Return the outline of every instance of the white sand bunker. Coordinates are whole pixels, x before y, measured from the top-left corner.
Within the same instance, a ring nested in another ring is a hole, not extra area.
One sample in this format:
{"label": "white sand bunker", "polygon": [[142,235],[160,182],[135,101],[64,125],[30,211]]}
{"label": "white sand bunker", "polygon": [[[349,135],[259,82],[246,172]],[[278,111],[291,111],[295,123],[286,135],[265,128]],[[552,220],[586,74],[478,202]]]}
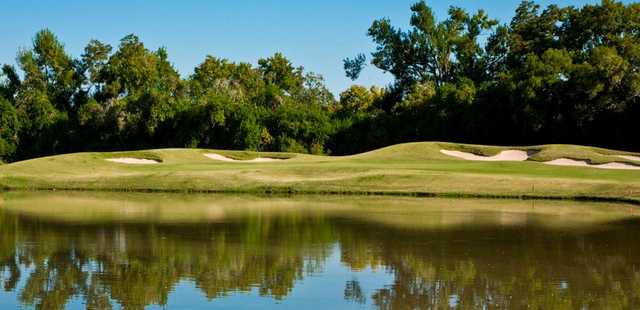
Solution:
{"label": "white sand bunker", "polygon": [[212,153],[208,153],[203,155],[209,158],[215,160],[227,162],[248,163],[270,162],[272,162],[281,161],[285,159],[266,158],[260,157],[249,160],[238,160],[231,158],[218,154]]}
{"label": "white sand bunker", "polygon": [[130,164],[140,164],[144,165],[151,164],[159,164],[160,162],[156,160],[147,159],[133,158],[109,158],[111,159],[106,159],[104,160],[117,163]]}
{"label": "white sand bunker", "polygon": [[[512,150],[503,151],[494,156],[483,156],[465,152],[445,150],[440,150],[440,152],[446,155],[472,161],[528,161],[529,155],[526,151]],[[604,169],[629,170],[640,170],[640,166],[624,163],[615,162],[603,164],[592,164],[585,160],[577,160],[566,158],[561,158],[544,162],[544,164],[560,166],[586,167]],[[640,157],[636,156],[628,156],[620,155],[617,157],[635,161],[640,161]]]}
{"label": "white sand bunker", "polygon": [[577,160],[566,158],[561,158],[550,161],[544,162],[544,163],[549,165],[566,166],[587,167],[603,169],[631,170],[640,170],[640,166],[631,165],[629,164],[621,163],[613,162],[615,163],[597,164],[591,164],[584,160]]}
{"label": "white sand bunker", "polygon": [[618,155],[618,157],[628,160],[635,161],[640,161],[640,156],[624,155]]}
{"label": "white sand bunker", "polygon": [[478,161],[525,161],[528,159],[528,155],[526,151],[514,150],[509,150],[503,151],[498,154],[494,156],[483,156],[465,152],[457,151],[444,150],[440,150],[440,152],[446,155],[455,157],[467,160]]}

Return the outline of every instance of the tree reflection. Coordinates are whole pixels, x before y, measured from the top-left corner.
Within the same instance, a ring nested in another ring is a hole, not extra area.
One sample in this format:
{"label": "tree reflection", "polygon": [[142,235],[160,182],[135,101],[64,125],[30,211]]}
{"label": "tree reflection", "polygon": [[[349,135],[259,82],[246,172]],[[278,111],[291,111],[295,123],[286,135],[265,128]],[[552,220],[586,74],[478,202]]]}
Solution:
{"label": "tree reflection", "polygon": [[[141,309],[150,304],[165,305],[170,292],[181,279],[192,280],[210,300],[237,291],[248,291],[257,286],[260,294],[280,299],[286,297],[293,287],[294,282],[309,272],[318,272],[330,251],[329,246],[334,238],[327,223],[316,219],[304,219],[295,224],[289,221],[252,219],[248,222],[219,225],[201,225],[185,227],[161,227],[153,225],[128,225],[71,227],[3,214],[1,226],[3,238],[13,238],[16,243],[2,242],[2,270],[8,270],[11,277],[2,280],[6,288],[12,291],[20,274],[19,264],[31,271],[25,275],[26,283],[19,291],[20,301],[25,305],[43,309],[62,309],[72,296],[83,295],[89,308],[110,308],[113,300],[128,309]],[[16,221],[19,225],[6,225],[10,221]]]}
{"label": "tree reflection", "polygon": [[[567,309],[628,309],[640,305],[640,248],[636,246],[633,236],[639,232],[638,222],[611,224],[606,230],[575,232],[517,228],[453,229],[445,231],[388,231],[360,225],[358,230],[347,229],[338,231],[338,236],[347,240],[358,237],[360,242],[355,249],[344,248],[355,243],[342,241],[343,252],[353,255],[345,259],[361,268],[366,261],[380,262],[394,272],[395,280],[392,286],[380,289],[371,296],[376,306],[381,309],[432,309],[449,308],[453,298],[458,309],[500,308]],[[362,243],[377,251],[361,252]]]}
{"label": "tree reflection", "polygon": [[354,279],[354,280],[347,281],[345,286],[344,293],[344,298],[347,300],[360,304],[362,304],[366,303],[366,297],[360,285],[359,281],[358,281]]}
{"label": "tree reflection", "polygon": [[380,309],[448,308],[452,306],[462,309],[490,308],[599,309],[632,308],[640,303],[640,247],[636,246],[635,237],[640,231],[640,225],[635,221],[612,223],[599,228],[573,231],[543,228],[535,225],[516,227],[496,226],[406,229],[358,219],[329,216],[304,216],[294,215],[262,216],[258,213],[223,222],[203,224],[105,224],[71,225],[0,211],[0,280],[5,291],[16,291],[21,304],[41,309],[63,309],[72,297],[81,296],[90,309],[110,309],[117,305],[130,309],[142,309],[149,304],[166,305],[170,294],[180,281],[189,280],[210,300],[239,292],[257,291],[260,295],[280,299],[287,298],[297,282],[309,274],[322,273],[326,261],[333,249],[340,248],[340,260],[352,270],[383,269],[393,272],[393,285],[378,287],[372,292],[365,291],[356,278],[344,283],[344,300],[361,304],[371,302]]}

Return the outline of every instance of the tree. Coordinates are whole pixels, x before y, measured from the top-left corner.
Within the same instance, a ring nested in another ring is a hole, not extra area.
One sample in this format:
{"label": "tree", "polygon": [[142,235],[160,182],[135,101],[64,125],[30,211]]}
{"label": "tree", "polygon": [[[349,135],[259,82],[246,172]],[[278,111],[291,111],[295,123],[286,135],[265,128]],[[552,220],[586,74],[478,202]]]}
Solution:
{"label": "tree", "polygon": [[540,6],[532,1],[522,1],[516,10],[515,15],[511,22],[510,27],[511,31],[510,36],[510,41],[511,55],[516,57],[511,61],[522,61],[524,56],[530,53],[541,55],[546,49],[557,47],[557,25],[560,21],[561,11],[557,6],[550,6],[540,14]]}
{"label": "tree", "polygon": [[311,72],[304,74],[304,79],[303,88],[300,94],[296,96],[295,100],[308,105],[317,105],[325,107],[329,107],[335,103],[335,99],[333,95],[329,89],[324,85],[324,76]]}
{"label": "tree", "polygon": [[20,119],[16,110],[13,106],[7,99],[0,97],[0,161],[8,161],[13,157],[19,144]]}
{"label": "tree", "polygon": [[340,99],[336,106],[333,108],[335,113],[342,115],[348,115],[353,114],[359,112],[364,112],[368,110],[373,104],[376,98],[375,89],[370,90],[363,86],[357,85],[352,85],[350,88],[344,91],[340,95]]}
{"label": "tree", "polygon": [[0,96],[11,102],[15,101],[15,97],[20,87],[21,83],[20,79],[16,70],[13,66],[7,65],[2,65],[2,71],[0,75]]}
{"label": "tree", "polygon": [[85,48],[82,57],[82,64],[87,76],[86,78],[89,84],[87,92],[97,92],[99,93],[103,91],[102,87],[105,85],[103,83],[107,77],[104,76],[107,65],[112,49],[110,45],[103,43],[97,40],[91,40]]}
{"label": "tree", "polygon": [[40,79],[42,84],[40,86],[55,107],[62,111],[71,111],[74,107],[73,97],[79,89],[82,79],[77,69],[77,63],[64,51],[64,46],[50,30],[45,29],[37,33],[33,42],[33,49],[25,52],[22,58],[30,58],[33,63],[29,70],[25,70],[25,74],[31,75],[31,79]]}
{"label": "tree", "polygon": [[302,91],[304,82],[303,67],[294,67],[290,61],[280,53],[275,53],[273,56],[265,59],[260,59],[258,62],[259,68],[266,83],[274,85],[289,95],[297,95]]}
{"label": "tree", "polygon": [[222,59],[211,56],[207,56],[204,62],[197,66],[191,78],[191,83],[190,88],[193,95],[197,96],[210,91],[225,91],[237,101],[248,101],[257,102],[262,100],[261,96],[264,88],[264,82],[260,74],[260,72],[247,63],[235,63],[231,62],[226,59]]}
{"label": "tree", "polygon": [[329,137],[332,129],[329,116],[322,106],[304,106],[296,104],[283,104],[276,109],[268,121],[268,126],[270,134],[276,139],[275,143],[278,151],[309,153],[320,154],[325,152],[325,144]]}
{"label": "tree", "polygon": [[52,154],[63,150],[63,141],[67,138],[61,129],[65,127],[69,112],[74,110],[73,96],[77,93],[78,87],[81,80],[78,75],[73,61],[64,51],[63,46],[50,30],[42,30],[36,34],[32,49],[19,52],[18,65],[25,75],[15,96],[15,106],[23,121],[20,140],[23,147],[17,151],[19,156],[32,156]]}
{"label": "tree", "polygon": [[[481,10],[471,16],[462,9],[455,7],[450,7],[448,19],[438,23],[431,9],[423,0],[411,6],[412,15],[410,20],[411,30],[403,31],[392,26],[390,20],[384,19],[376,20],[368,30],[368,34],[377,46],[376,51],[372,53],[371,63],[383,71],[391,73],[395,78],[395,85],[403,95],[417,82],[428,81],[433,81],[439,86],[449,82],[454,82],[458,73],[478,79],[484,76],[485,70],[483,58],[483,50],[477,40],[482,31],[491,29],[496,25],[497,21],[489,19],[485,12]],[[364,63],[363,56],[359,55],[353,60],[345,59],[345,68],[350,78],[357,77]]]}
{"label": "tree", "polygon": [[[118,126],[123,130],[122,134],[129,139],[142,143],[147,142],[161,123],[173,117],[177,100],[181,93],[182,83],[179,75],[168,60],[167,51],[163,47],[154,52],[148,50],[136,35],[128,35],[123,38],[117,51],[110,57],[102,79],[98,79],[98,83],[104,83],[103,92],[96,97],[103,98],[103,102],[113,108],[122,107],[120,119],[123,124]],[[117,104],[118,100],[122,104]]]}

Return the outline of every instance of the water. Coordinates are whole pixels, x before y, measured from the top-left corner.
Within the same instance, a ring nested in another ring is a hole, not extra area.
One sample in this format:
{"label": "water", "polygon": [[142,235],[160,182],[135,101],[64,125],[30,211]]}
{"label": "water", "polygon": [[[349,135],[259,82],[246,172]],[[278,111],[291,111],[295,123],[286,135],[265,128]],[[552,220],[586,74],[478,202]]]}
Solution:
{"label": "water", "polygon": [[5,193],[0,200],[0,309],[29,308],[52,309],[276,309],[451,309],[631,309],[640,307],[640,210],[633,206],[563,202],[421,199],[404,198],[322,197],[273,198],[244,196],[188,196],[153,194]]}

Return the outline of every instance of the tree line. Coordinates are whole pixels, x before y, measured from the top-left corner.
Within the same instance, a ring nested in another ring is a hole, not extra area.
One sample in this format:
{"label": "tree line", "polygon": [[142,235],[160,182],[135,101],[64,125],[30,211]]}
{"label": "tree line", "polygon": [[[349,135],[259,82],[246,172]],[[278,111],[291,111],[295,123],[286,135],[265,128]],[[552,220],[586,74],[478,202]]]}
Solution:
{"label": "tree line", "polygon": [[430,140],[509,145],[553,143],[574,143],[640,151],[640,102],[640,4],[605,0],[599,4],[580,7],[551,5],[544,8],[532,1],[521,1],[510,23],[500,23],[481,10],[470,13],[461,8],[451,7],[445,20],[437,20],[431,8],[422,1],[412,5],[409,30],[396,27],[387,19],[375,19],[367,33],[377,47],[370,55],[360,54],[344,60],[345,75],[355,80],[365,66],[370,65],[394,76],[393,82],[383,87],[350,86],[336,98],[325,86],[322,76],[295,65],[280,52],[259,60],[255,65],[209,56],[184,79],[169,62],[167,49],[149,50],[136,35],[125,36],[117,47],[95,40],[89,41],[80,57],[71,57],[54,33],[46,29],[35,34],[32,48],[19,51],[16,66],[3,65],[0,80],[0,160],[9,161],[67,152],[122,150],[167,147],[196,147],[334,154],[350,154],[401,142]]}

